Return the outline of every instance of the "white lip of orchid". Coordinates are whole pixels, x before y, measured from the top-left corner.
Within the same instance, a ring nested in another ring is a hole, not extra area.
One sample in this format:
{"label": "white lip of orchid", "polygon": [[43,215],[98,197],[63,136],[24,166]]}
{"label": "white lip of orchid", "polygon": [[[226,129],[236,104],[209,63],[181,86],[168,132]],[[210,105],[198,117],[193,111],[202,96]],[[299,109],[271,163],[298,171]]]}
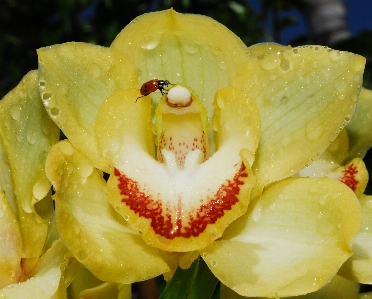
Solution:
{"label": "white lip of orchid", "polygon": [[192,99],[190,91],[186,88],[182,86],[178,85],[176,85],[169,90],[167,94],[167,104],[171,107],[177,107],[181,108],[190,106],[192,102]]}

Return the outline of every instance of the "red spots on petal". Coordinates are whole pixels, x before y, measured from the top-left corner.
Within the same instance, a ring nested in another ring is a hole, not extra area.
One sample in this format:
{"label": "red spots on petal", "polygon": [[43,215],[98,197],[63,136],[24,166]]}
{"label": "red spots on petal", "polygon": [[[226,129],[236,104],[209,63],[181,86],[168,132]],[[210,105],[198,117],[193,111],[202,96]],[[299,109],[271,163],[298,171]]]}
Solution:
{"label": "red spots on petal", "polygon": [[355,192],[357,188],[359,182],[356,178],[357,173],[358,175],[358,170],[356,166],[354,164],[350,164],[348,167],[343,170],[343,177],[339,180],[342,182]]}
{"label": "red spots on petal", "polygon": [[170,240],[179,237],[185,238],[196,237],[205,231],[208,225],[216,223],[217,220],[224,216],[225,212],[231,210],[234,205],[239,201],[237,197],[240,191],[240,186],[244,183],[241,179],[249,176],[245,170],[245,166],[242,162],[240,169],[237,172],[232,180],[228,180],[217,190],[215,194],[208,199],[207,203],[203,204],[198,208],[191,210],[187,210],[183,208],[186,203],[183,202],[182,194],[180,194],[174,207],[167,203],[163,203],[161,199],[155,199],[150,195],[143,192],[136,181],[132,180],[115,168],[114,174],[118,177],[118,186],[120,193],[123,197],[121,201],[140,217],[146,218],[150,220],[150,225],[155,233]]}

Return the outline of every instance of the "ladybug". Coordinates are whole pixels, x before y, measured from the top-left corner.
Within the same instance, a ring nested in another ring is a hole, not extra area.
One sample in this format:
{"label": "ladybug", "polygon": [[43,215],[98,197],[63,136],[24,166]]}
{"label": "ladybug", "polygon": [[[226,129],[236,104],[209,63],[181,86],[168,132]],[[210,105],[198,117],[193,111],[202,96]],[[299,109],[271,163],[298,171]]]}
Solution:
{"label": "ladybug", "polygon": [[164,95],[166,93],[166,89],[171,83],[167,80],[166,80],[153,79],[146,82],[141,86],[140,90],[141,96],[136,99],[136,101],[140,98],[146,96],[155,91],[158,90]]}

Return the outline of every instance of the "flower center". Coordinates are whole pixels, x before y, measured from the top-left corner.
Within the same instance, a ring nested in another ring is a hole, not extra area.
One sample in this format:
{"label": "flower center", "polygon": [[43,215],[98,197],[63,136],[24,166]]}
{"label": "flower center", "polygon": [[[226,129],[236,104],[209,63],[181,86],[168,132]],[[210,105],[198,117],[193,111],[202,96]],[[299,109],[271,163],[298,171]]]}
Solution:
{"label": "flower center", "polygon": [[158,161],[167,164],[175,164],[182,168],[184,165],[189,153],[196,150],[200,151],[199,155],[191,154],[189,159],[195,159],[199,164],[207,160],[209,156],[207,130],[208,124],[205,115],[206,113],[204,108],[199,102],[195,100],[196,95],[186,87],[181,85],[176,85],[169,90],[163,97],[159,104],[156,116],[157,140],[158,147],[157,152]]}

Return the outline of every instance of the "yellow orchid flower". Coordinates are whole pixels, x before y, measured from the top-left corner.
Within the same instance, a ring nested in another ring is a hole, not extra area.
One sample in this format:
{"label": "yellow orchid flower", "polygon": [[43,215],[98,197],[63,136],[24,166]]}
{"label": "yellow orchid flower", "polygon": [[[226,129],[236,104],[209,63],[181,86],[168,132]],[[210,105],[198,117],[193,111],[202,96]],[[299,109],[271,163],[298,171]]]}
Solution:
{"label": "yellow orchid flower", "polygon": [[[55,189],[56,219],[59,234],[69,251],[100,280],[116,283],[127,284],[164,274],[169,278],[178,265],[186,269],[200,253],[210,269],[223,284],[244,296],[289,296],[309,293],[324,286],[351,255],[352,240],[359,230],[361,219],[360,205],[353,191],[338,180],[327,178],[290,178],[320,156],[350,120],[357,104],[365,58],[319,46],[292,48],[275,46],[247,48],[238,38],[222,25],[204,16],[179,14],[172,10],[141,15],[128,25],[108,48],[81,43],[70,43],[39,49],[39,72],[38,85],[41,98],[50,116],[68,138],[52,147],[46,163],[46,172]],[[103,172],[110,174],[107,184]]]}
{"label": "yellow orchid flower", "polygon": [[32,71],[25,76],[18,86],[6,95],[0,103],[0,189],[0,298],[65,298],[66,288],[74,272],[79,269],[78,262],[68,254],[67,247],[58,239],[58,235],[53,227],[54,219],[53,203],[49,191],[51,185],[45,174],[45,162],[49,149],[59,140],[59,130],[46,113],[39,96],[37,71]]}
{"label": "yellow orchid flower", "polygon": [[362,88],[357,108],[350,122],[321,156],[309,166],[299,172],[299,176],[321,177],[325,176],[340,180],[352,189],[360,201],[362,212],[362,224],[361,229],[354,240],[352,248],[354,253],[342,267],[339,273],[350,280],[366,284],[372,284],[372,258],[371,244],[372,240],[370,231],[372,215],[372,197],[364,194],[368,178],[368,173],[366,168],[362,159],[372,144],[369,127],[370,129],[372,125],[372,119],[371,115],[372,107],[372,91]]}

